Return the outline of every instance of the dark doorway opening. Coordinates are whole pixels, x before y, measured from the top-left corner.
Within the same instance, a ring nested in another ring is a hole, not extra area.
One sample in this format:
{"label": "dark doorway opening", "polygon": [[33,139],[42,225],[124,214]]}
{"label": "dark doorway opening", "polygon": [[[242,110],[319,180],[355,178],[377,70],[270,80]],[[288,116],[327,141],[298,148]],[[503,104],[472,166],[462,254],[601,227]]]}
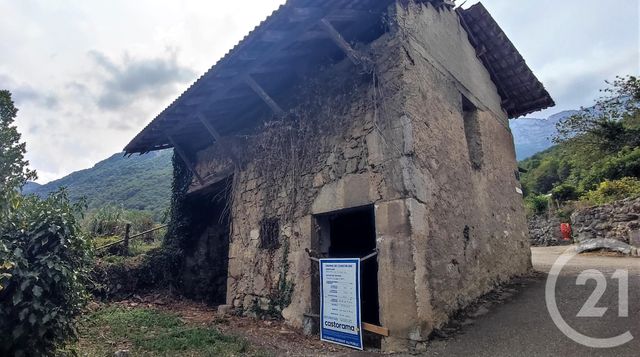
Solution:
{"label": "dark doorway opening", "polygon": [[188,239],[184,240],[183,246],[184,252],[184,265],[183,284],[185,295],[214,305],[225,304],[226,300],[229,254],[230,222],[230,195],[232,178],[230,177],[211,186],[188,195],[183,207],[189,221],[182,222],[188,227]]}
{"label": "dark doorway opening", "polygon": [[[317,235],[313,249],[320,257],[333,258],[362,258],[372,253],[376,248],[375,214],[373,206],[365,206],[316,216]],[[378,266],[377,257],[373,257],[361,262],[361,321],[380,326],[378,292]],[[315,266],[312,293],[312,304],[315,312],[319,314],[319,275]],[[379,338],[365,334],[365,344],[372,347],[379,346]]]}

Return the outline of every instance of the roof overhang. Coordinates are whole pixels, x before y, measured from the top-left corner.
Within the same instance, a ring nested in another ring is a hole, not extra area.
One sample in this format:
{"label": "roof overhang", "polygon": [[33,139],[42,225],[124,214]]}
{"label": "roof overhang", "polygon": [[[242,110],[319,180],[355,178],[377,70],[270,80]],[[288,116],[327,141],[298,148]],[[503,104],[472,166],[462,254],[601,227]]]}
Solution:
{"label": "roof overhang", "polygon": [[476,49],[477,54],[488,70],[493,81],[496,85],[502,100],[502,106],[510,118],[515,118],[556,105],[547,91],[531,70],[519,52],[485,7],[480,2],[465,10],[458,9],[462,24],[469,36],[469,40]]}
{"label": "roof overhang", "polygon": [[[237,133],[264,114],[283,110],[276,104],[287,99],[278,96],[286,96],[292,85],[320,66],[341,60],[348,54],[340,46],[341,39],[346,43],[372,41],[384,31],[383,16],[387,9],[395,0],[289,0],[258,26],[145,127],[123,150],[127,153],[141,153],[173,147],[176,142],[204,142],[208,139]],[[466,10],[456,10],[478,56],[489,71],[503,101],[503,107],[510,117],[516,117],[554,105],[552,99],[516,49],[481,3]],[[450,2],[439,0],[418,0],[425,2],[439,2],[446,7]]]}

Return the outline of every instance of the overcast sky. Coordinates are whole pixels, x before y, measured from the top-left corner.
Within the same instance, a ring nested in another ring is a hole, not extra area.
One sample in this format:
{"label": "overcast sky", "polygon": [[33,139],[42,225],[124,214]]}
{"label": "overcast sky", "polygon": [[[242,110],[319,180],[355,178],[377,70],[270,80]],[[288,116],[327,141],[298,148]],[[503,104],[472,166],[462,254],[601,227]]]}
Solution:
{"label": "overcast sky", "polygon": [[[0,0],[0,89],[10,89],[20,110],[17,123],[27,145],[28,159],[39,174],[39,182],[44,183],[80,169],[86,168],[120,150],[153,118],[284,0],[134,0]],[[600,0],[484,0],[485,4],[558,103],[557,108],[530,116],[545,117],[558,111],[590,105],[605,81],[618,75],[639,73],[639,0],[604,1]],[[478,1],[467,1],[464,8]]]}

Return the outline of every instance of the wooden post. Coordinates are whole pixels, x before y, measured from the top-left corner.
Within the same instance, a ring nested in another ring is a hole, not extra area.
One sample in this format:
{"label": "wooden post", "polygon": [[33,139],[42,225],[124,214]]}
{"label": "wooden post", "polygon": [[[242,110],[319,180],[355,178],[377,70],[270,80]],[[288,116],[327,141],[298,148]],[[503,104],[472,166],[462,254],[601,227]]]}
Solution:
{"label": "wooden post", "polygon": [[127,223],[125,227],[124,244],[123,242],[125,254],[128,255],[129,253],[129,248],[130,232],[131,224],[129,223]]}

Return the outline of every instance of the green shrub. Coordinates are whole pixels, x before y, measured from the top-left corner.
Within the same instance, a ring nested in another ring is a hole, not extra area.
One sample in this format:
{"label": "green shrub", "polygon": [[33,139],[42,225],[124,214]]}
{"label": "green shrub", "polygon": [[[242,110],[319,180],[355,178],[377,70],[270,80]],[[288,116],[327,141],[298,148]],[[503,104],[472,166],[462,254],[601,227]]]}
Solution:
{"label": "green shrub", "polygon": [[626,177],[619,180],[607,181],[600,183],[596,189],[587,193],[581,197],[581,201],[587,201],[596,204],[604,204],[627,198],[631,198],[640,197],[640,181],[636,178]]}
{"label": "green shrub", "polygon": [[578,199],[579,197],[578,191],[573,185],[566,183],[558,185],[551,190],[551,197],[555,200],[560,202],[564,202]]}
{"label": "green shrub", "polygon": [[549,203],[549,198],[544,195],[536,195],[534,196],[530,196],[525,199],[525,206],[527,210],[527,215],[538,215],[543,214],[548,211]]}
{"label": "green shrub", "polygon": [[81,208],[79,205],[71,205],[65,192],[60,191],[43,200],[36,197],[16,197],[11,208],[7,210],[0,221],[0,335],[2,339],[0,346],[0,355],[51,355],[57,344],[63,344],[75,335],[74,318],[80,311],[87,296],[85,287],[90,259],[91,246],[82,234],[75,218]]}

